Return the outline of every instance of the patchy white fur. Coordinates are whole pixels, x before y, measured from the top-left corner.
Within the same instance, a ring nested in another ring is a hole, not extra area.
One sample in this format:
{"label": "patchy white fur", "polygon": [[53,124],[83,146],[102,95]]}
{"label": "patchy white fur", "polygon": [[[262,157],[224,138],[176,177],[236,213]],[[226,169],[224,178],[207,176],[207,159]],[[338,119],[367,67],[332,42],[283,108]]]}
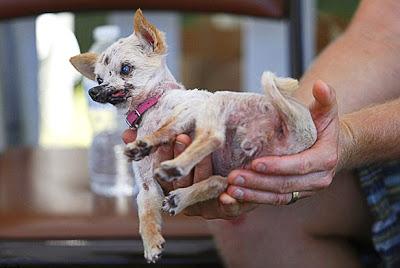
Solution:
{"label": "patchy white fur", "polygon": [[[126,102],[116,105],[125,113],[134,109],[142,102],[151,96],[162,95],[158,103],[144,114],[139,128],[136,141],[127,145],[127,155],[143,158],[134,164],[138,172],[135,176],[139,187],[138,203],[140,230],[143,240],[146,259],[150,262],[155,262],[161,254],[164,241],[161,235],[161,219],[160,208],[172,214],[178,213],[189,205],[216,197],[226,189],[226,181],[221,176],[226,176],[230,170],[246,165],[255,157],[270,155],[280,155],[297,153],[311,146],[316,141],[316,130],[308,110],[288,95],[299,85],[295,79],[277,77],[271,73],[265,72],[262,77],[262,85],[265,91],[265,95],[250,93],[237,93],[225,91],[214,93],[198,89],[187,90],[174,79],[166,64],[165,55],[156,53],[151,43],[141,37],[142,35],[135,33],[114,43],[98,58],[94,69],[95,77],[103,79],[103,83],[120,89],[130,85]],[[203,182],[184,189],[177,189],[164,199],[163,191],[154,177],[166,180],[176,179],[188,174],[195,165],[211,152],[213,157],[214,173],[220,176],[214,176]],[[173,141],[176,135],[189,132],[194,139],[192,143],[179,157],[161,163],[157,147],[164,143]],[[122,64],[127,62],[135,67],[130,77],[124,79],[119,73]],[[138,154],[141,146],[147,146],[148,152],[156,152],[147,156]],[[150,35],[161,39],[156,42],[166,47],[162,33]],[[173,83],[177,86],[174,90],[164,85]],[[153,27],[137,27],[141,29],[157,29]],[[148,23],[143,17],[139,22]],[[104,62],[108,58],[108,65]]]}

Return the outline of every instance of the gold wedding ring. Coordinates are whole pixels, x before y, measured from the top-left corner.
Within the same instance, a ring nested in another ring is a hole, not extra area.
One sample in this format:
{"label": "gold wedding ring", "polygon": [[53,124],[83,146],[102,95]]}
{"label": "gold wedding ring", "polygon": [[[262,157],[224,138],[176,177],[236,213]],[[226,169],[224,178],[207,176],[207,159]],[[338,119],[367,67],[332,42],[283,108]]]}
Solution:
{"label": "gold wedding ring", "polygon": [[292,192],[292,194],[291,199],[287,205],[289,205],[295,203],[299,198],[299,192],[297,191],[296,191]]}

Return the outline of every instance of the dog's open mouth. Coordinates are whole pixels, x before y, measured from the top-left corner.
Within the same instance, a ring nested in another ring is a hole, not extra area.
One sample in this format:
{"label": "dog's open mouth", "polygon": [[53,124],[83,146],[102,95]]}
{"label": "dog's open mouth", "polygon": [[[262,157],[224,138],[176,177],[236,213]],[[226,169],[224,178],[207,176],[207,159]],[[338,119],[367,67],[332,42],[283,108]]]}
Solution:
{"label": "dog's open mouth", "polygon": [[126,101],[127,97],[127,91],[123,90],[119,90],[112,92],[112,93],[109,97],[108,102],[114,105],[117,104],[121,103]]}
{"label": "dog's open mouth", "polygon": [[115,97],[125,97],[126,95],[126,94],[123,90],[119,90],[115,92],[110,96]]}

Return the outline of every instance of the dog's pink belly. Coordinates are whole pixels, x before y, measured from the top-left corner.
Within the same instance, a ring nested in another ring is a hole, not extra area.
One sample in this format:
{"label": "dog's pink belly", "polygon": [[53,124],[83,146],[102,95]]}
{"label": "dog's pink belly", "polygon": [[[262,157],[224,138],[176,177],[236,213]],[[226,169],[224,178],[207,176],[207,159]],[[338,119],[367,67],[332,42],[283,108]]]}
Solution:
{"label": "dog's pink belly", "polygon": [[263,156],[274,154],[274,150],[277,144],[275,137],[275,131],[278,120],[277,121],[278,116],[271,108],[267,111],[255,110],[256,104],[251,107],[243,106],[238,109],[236,113],[232,114],[228,119],[227,126],[238,126],[236,127],[227,127],[225,135],[225,143],[223,147],[213,152],[212,156],[213,162],[214,174],[224,176],[228,175],[233,169],[244,168],[254,159]]}
{"label": "dog's pink belly", "polygon": [[243,168],[252,160],[257,156],[252,157],[248,156],[243,150],[240,145],[242,140],[236,136],[234,130],[228,130],[227,133],[225,146],[213,152],[212,156],[213,164],[213,168],[214,174],[223,176],[227,176],[232,169]]}
{"label": "dog's pink belly", "polygon": [[244,153],[242,158],[238,157],[234,157],[236,156],[231,154],[230,153],[223,150],[218,150],[213,153],[212,157],[213,163],[213,171],[215,175],[226,176],[234,169],[241,168],[245,167],[246,164],[250,162],[251,159],[246,157],[245,157]]}

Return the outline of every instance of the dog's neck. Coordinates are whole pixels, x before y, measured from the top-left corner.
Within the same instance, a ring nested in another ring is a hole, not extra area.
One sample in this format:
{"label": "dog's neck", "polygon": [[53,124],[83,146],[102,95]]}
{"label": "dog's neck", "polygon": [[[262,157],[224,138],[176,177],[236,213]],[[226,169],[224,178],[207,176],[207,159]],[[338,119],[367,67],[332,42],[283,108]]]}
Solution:
{"label": "dog's neck", "polygon": [[184,90],[185,88],[179,83],[176,80],[166,65],[164,65],[162,71],[158,72],[146,85],[143,91],[148,92],[147,94],[143,94],[141,97],[131,101],[130,108],[126,115],[126,121],[129,126],[134,128],[138,128],[142,115],[150,109],[157,104],[158,100],[161,98],[165,91],[176,89]]}
{"label": "dog's neck", "polygon": [[149,80],[144,87],[146,88],[144,89],[152,89],[156,88],[160,85],[167,82],[172,83],[177,83],[176,80],[165,63],[164,62],[157,73],[150,79]]}
{"label": "dog's neck", "polygon": [[184,86],[177,82],[175,78],[170,71],[165,62],[155,74],[154,76],[150,78],[142,88],[135,89],[144,93],[131,99],[130,106],[129,104],[130,109],[128,110],[133,110],[139,105],[148,99],[157,96],[161,96],[166,90],[173,89],[185,89]]}

